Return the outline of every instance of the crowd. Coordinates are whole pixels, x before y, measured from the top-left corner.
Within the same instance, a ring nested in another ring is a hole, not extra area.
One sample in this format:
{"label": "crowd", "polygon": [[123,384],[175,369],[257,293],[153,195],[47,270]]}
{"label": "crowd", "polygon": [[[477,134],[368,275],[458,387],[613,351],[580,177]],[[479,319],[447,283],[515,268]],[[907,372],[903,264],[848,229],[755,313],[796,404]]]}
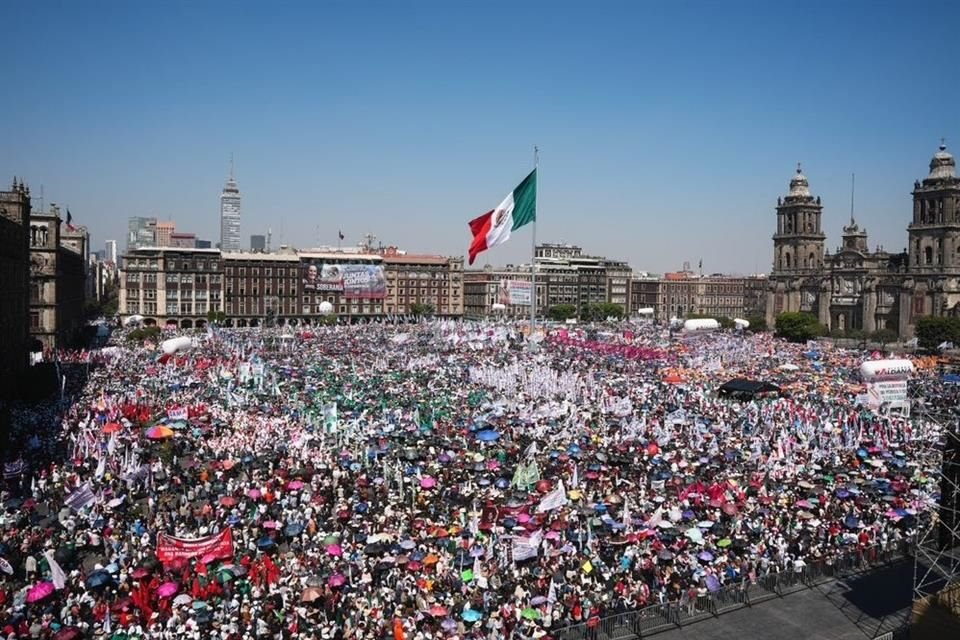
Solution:
{"label": "crowd", "polygon": [[[912,535],[936,501],[940,427],[924,417],[877,414],[862,405],[857,369],[867,353],[786,344],[766,334],[715,333],[684,340],[654,326],[622,325],[591,336],[556,328],[530,333],[525,326],[434,321],[420,324],[197,331],[190,347],[166,354],[161,345],[133,344],[118,330],[108,348],[79,360],[92,363],[82,388],[63,387],[63,400],[14,410],[13,451],[6,454],[0,525],[0,638],[354,638],[541,638],[568,624],[713,591],[863,547],[897,545]],[[733,376],[771,381],[784,392],[749,399],[721,397],[716,389]],[[944,392],[934,373],[918,367],[914,393],[919,404]]]}

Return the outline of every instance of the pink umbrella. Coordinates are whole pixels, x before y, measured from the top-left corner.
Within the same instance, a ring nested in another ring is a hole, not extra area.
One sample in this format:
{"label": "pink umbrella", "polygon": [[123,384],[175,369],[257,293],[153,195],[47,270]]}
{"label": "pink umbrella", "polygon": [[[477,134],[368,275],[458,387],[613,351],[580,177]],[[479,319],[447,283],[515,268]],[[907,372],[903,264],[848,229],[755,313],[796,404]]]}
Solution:
{"label": "pink umbrella", "polygon": [[249,498],[254,499],[259,499],[261,496],[261,491],[258,489],[253,488],[255,489],[252,489],[248,490],[247,495]]}
{"label": "pink umbrella", "polygon": [[279,529],[281,525],[280,524],[279,522],[275,521],[267,521],[262,524],[263,528],[268,529]]}
{"label": "pink umbrella", "polygon": [[294,480],[289,482],[287,486],[288,490],[298,490],[304,487],[304,483],[299,480]]}
{"label": "pink umbrella", "polygon": [[168,582],[161,585],[157,590],[157,594],[161,597],[168,597],[172,596],[177,593],[178,589],[178,585],[173,582]]}
{"label": "pink umbrella", "polygon": [[428,489],[436,487],[436,481],[433,477],[425,476],[420,481],[420,488]]}
{"label": "pink umbrella", "polygon": [[331,576],[328,581],[328,584],[333,587],[338,587],[342,586],[346,583],[346,579],[343,575],[338,573]]}
{"label": "pink umbrella", "polygon": [[332,556],[342,556],[342,547],[338,544],[331,544],[326,547],[327,553]]}
{"label": "pink umbrella", "polygon": [[27,594],[26,601],[28,603],[33,603],[38,602],[48,597],[54,593],[55,587],[52,582],[42,581],[31,587]]}

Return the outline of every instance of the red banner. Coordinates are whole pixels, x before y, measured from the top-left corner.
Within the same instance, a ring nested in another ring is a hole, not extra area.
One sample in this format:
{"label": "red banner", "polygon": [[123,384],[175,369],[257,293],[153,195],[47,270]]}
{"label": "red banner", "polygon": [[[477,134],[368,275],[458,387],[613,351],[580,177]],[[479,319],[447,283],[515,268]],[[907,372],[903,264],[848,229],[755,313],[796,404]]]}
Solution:
{"label": "red banner", "polygon": [[220,533],[215,535],[196,539],[188,539],[178,538],[164,534],[158,535],[157,556],[162,564],[167,564],[176,559],[189,559],[211,554],[218,559],[232,558],[234,551],[231,529],[227,528]]}

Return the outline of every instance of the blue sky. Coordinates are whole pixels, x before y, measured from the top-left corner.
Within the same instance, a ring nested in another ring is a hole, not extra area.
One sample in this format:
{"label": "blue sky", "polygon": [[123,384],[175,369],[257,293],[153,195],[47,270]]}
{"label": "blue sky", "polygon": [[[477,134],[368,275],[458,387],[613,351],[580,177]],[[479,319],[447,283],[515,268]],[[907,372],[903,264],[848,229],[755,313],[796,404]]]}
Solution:
{"label": "blue sky", "polygon": [[[704,270],[747,273],[769,270],[776,198],[785,193],[796,162],[801,160],[814,193],[823,197],[828,246],[835,247],[849,212],[850,173],[857,173],[857,218],[870,231],[870,242],[894,250],[905,246],[912,183],[922,177],[942,135],[960,151],[959,4],[943,3],[934,12],[905,2],[764,2],[367,1],[341,2],[90,2],[2,2],[5,30],[3,98],[0,102],[0,181],[23,175],[37,195],[43,183],[47,200],[69,205],[75,220],[91,228],[96,249],[109,237],[123,242],[127,216],[148,215],[175,220],[179,229],[218,239],[218,199],[233,151],[243,200],[242,237],[272,229],[275,244],[335,244],[338,228],[353,242],[366,232],[409,250],[463,255],[468,245],[467,220],[497,204],[530,170],[533,144],[541,148],[538,240],[577,242],[589,252],[629,260],[635,269],[664,271],[703,259]],[[519,262],[530,256],[529,230],[484,255],[493,264]]]}

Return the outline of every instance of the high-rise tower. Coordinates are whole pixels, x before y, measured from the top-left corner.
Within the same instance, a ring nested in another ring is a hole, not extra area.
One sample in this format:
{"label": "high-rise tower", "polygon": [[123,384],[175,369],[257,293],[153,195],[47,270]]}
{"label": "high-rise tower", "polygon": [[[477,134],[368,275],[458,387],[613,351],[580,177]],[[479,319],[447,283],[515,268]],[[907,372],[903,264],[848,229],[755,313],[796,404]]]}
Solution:
{"label": "high-rise tower", "polygon": [[238,186],[234,177],[233,162],[231,157],[230,175],[220,196],[220,247],[222,251],[237,251],[241,250],[240,229],[240,220],[241,200]]}

